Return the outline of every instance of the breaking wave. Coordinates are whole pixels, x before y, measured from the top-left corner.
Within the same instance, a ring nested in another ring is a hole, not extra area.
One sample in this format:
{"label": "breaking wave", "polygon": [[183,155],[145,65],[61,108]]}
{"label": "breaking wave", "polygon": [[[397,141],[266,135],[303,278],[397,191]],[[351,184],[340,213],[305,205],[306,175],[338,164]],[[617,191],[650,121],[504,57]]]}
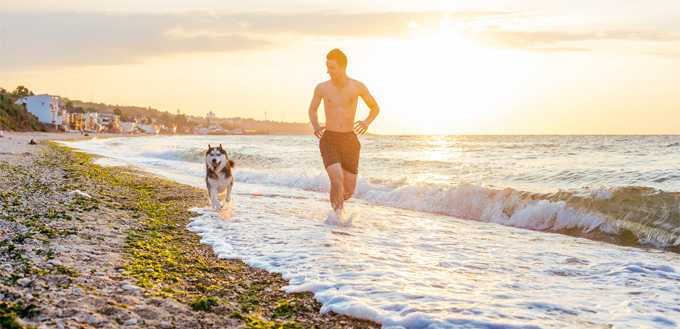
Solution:
{"label": "breaking wave", "polygon": [[[646,187],[607,187],[587,188],[577,191],[560,191],[553,193],[535,193],[508,188],[498,189],[463,183],[456,186],[420,185],[409,184],[408,179],[396,179],[392,181],[383,181],[361,178],[358,182],[354,197],[366,202],[418,211],[444,214],[456,217],[536,230],[557,232],[585,238],[589,238],[627,245],[650,244],[659,247],[668,247],[678,253],[680,244],[680,193],[663,191]],[[282,186],[322,192],[329,191],[328,179],[324,174],[317,172],[300,172],[242,169],[235,172],[236,180],[251,183]]]}

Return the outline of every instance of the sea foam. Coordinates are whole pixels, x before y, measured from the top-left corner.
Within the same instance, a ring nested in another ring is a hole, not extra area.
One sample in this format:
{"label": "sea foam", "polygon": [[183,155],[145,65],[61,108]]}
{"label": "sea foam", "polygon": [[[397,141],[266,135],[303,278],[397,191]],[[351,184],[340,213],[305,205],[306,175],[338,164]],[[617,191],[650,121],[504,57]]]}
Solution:
{"label": "sea foam", "polygon": [[[219,258],[238,258],[250,265],[281,274],[290,284],[283,289],[288,292],[311,291],[323,306],[321,312],[331,311],[379,322],[386,328],[453,328],[468,327],[523,328],[584,327],[611,324],[655,327],[660,323],[675,323],[672,315],[680,312],[672,301],[680,292],[677,283],[680,277],[676,253],[650,254],[629,248],[606,248],[600,243],[558,235],[524,230],[494,223],[472,222],[448,216],[349,201],[346,205],[347,211],[361,214],[350,228],[326,224],[328,201],[315,197],[315,193],[270,186],[261,188],[266,198],[242,194],[234,204],[233,217],[225,219],[207,208],[191,209],[199,214],[189,225],[189,229],[202,236],[201,242],[211,246]],[[561,202],[547,208],[539,203],[535,208],[526,208],[516,218],[531,217],[534,211],[556,213],[564,210]],[[651,303],[659,310],[654,318],[647,315]],[[666,302],[651,302],[649,294],[660,296],[657,300]],[[597,314],[608,313],[606,321]]]}

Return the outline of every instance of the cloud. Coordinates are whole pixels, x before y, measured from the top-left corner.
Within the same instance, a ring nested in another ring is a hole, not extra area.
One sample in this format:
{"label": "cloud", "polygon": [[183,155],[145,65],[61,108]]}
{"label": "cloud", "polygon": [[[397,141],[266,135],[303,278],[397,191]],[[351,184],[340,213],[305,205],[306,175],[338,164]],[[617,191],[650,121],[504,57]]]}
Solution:
{"label": "cloud", "polygon": [[78,65],[119,64],[143,61],[145,58],[192,52],[230,52],[259,49],[272,46],[272,41],[265,38],[228,32],[187,32],[180,27],[184,24],[176,15],[118,15],[63,13],[33,13],[31,14],[12,14],[2,15],[0,29],[2,46],[0,50],[2,68],[53,65]]}
{"label": "cloud", "polygon": [[239,33],[273,35],[320,36],[366,38],[409,37],[409,25],[413,23],[428,28],[438,28],[443,18],[453,18],[459,21],[467,21],[492,15],[502,15],[506,13],[484,12],[458,12],[454,13],[432,12],[400,12],[366,13],[319,12],[315,13],[283,14],[259,13],[211,15],[202,14],[185,17],[182,21],[184,30],[235,31]]}
{"label": "cloud", "polygon": [[415,33],[445,32],[460,34],[495,47],[523,49],[534,51],[580,51],[590,49],[582,45],[574,46],[576,42],[598,40],[615,40],[676,42],[679,36],[673,33],[617,30],[585,32],[569,32],[558,29],[542,31],[530,14],[506,12],[410,12],[354,13],[327,11],[323,12],[287,14],[283,13],[238,13],[216,14],[193,12],[178,14],[120,14],[64,12],[42,13],[0,13],[0,63],[2,69],[46,65],[105,65],[140,62],[152,57],[195,52],[234,52],[271,49],[285,42],[301,37],[400,38],[410,38]]}
{"label": "cloud", "polygon": [[[347,37],[365,38],[408,37],[408,23],[417,22],[423,26],[436,25],[442,14],[438,12],[348,14],[329,12],[290,14],[251,13],[218,15],[203,13],[165,14],[122,14],[53,12],[49,13],[1,13],[0,26],[0,61],[3,68],[52,65],[94,65],[139,62],[151,57],[196,52],[230,52],[269,49],[286,40],[286,36]],[[454,14],[462,19],[475,14],[466,13]]]}
{"label": "cloud", "polygon": [[646,54],[664,58],[675,59],[680,59],[680,52],[646,52]]}
{"label": "cloud", "polygon": [[[582,51],[590,49],[570,46],[569,45],[577,42],[590,41],[615,40],[626,41],[645,41],[676,42],[680,40],[679,34],[662,32],[628,31],[606,31],[584,32],[546,31],[507,31],[491,29],[483,31],[468,31],[471,35],[485,43],[504,48],[525,49],[539,51]],[[561,45],[559,48],[554,45]]]}

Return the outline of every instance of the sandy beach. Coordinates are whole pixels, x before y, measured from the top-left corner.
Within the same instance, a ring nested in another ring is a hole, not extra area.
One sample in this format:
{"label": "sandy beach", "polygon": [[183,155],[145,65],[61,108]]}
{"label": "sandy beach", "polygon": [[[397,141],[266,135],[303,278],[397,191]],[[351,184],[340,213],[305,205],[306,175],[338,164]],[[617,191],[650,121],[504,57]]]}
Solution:
{"label": "sandy beach", "polygon": [[378,328],[379,324],[332,313],[320,314],[321,306],[310,293],[287,294],[280,289],[288,284],[281,276],[247,266],[238,260],[217,259],[210,247],[200,244],[198,235],[186,230],[187,219],[195,215],[186,209],[205,206],[207,200],[204,191],[164,180],[130,168],[100,166],[92,164],[90,156],[54,145],[50,140],[110,137],[122,137],[115,134],[100,134],[18,133],[5,131],[0,141],[0,252],[0,295],[2,327],[73,328],[322,328]]}

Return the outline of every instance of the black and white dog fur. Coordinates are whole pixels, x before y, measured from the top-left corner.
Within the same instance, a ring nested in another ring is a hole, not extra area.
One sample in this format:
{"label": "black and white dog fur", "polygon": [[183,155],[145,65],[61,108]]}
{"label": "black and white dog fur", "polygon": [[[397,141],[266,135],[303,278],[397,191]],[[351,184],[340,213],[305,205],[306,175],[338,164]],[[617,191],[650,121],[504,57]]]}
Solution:
{"label": "black and white dog fur", "polygon": [[235,165],[234,161],[230,160],[221,144],[219,147],[211,147],[209,144],[206,153],[206,183],[208,192],[213,206],[217,211],[221,211],[223,207],[221,200],[224,200],[226,194],[226,202],[231,201],[231,193],[234,181],[231,170]]}

